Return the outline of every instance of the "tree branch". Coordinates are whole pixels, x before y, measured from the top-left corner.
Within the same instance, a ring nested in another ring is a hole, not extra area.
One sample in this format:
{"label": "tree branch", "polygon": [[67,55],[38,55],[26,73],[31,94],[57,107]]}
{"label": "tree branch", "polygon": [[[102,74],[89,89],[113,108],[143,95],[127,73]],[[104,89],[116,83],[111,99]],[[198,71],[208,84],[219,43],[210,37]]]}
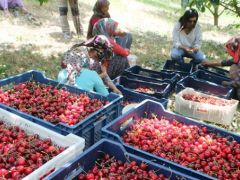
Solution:
{"label": "tree branch", "polygon": [[213,15],[214,13],[214,11],[212,9],[207,6],[206,7]]}
{"label": "tree branch", "polygon": [[229,4],[228,4],[224,2],[220,2],[219,4],[226,9],[232,12],[238,14],[236,15],[240,16],[240,11],[238,11],[238,6],[237,8],[236,1],[234,7],[236,9],[231,9]]}

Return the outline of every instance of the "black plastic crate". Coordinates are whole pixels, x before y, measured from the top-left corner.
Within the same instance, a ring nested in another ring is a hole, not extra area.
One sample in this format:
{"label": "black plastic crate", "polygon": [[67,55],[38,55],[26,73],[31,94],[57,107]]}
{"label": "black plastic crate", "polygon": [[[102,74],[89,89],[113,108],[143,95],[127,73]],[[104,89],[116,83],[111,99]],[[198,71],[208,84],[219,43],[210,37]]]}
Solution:
{"label": "black plastic crate", "polygon": [[223,76],[219,76],[215,74],[202,70],[198,70],[196,71],[189,76],[191,76],[195,78],[207,81],[213,83],[220,85],[222,85],[222,82],[225,81],[230,81],[230,78],[225,77]]}
{"label": "black plastic crate", "polygon": [[186,76],[193,72],[193,64],[191,63],[183,63],[180,65],[178,64],[174,61],[170,60],[166,60],[165,65],[164,63],[163,70],[166,72],[173,72],[177,73],[181,76],[184,77],[182,76]]}
{"label": "black plastic crate", "polygon": [[193,77],[189,76],[188,76],[180,80],[176,85],[176,91],[177,93],[184,89],[188,87],[200,92],[207,94],[216,96],[221,97],[226,99],[230,99],[233,97],[234,93],[234,92],[233,88],[229,87],[225,87],[220,85],[214,84],[216,83],[207,82],[203,80],[197,79]]}
{"label": "black plastic crate", "polygon": [[120,76],[113,80],[113,82],[117,85],[121,85],[125,88],[133,91],[136,92],[135,89],[140,88],[150,88],[154,90],[154,93],[146,93],[140,92],[143,94],[154,97],[161,99],[159,98],[168,98],[168,97],[173,89],[175,88],[168,83],[154,83],[143,81],[137,80],[133,80],[128,78],[124,76]]}
{"label": "black plastic crate", "polygon": [[155,81],[164,81],[162,80],[166,81],[164,82],[171,81],[171,83],[176,83],[180,78],[180,77],[177,73],[173,72],[157,71],[155,71],[148,69],[143,68],[139,66],[134,66],[125,70],[122,74],[124,76],[128,77],[132,79],[137,79],[145,81],[147,81],[151,82],[152,80]]}

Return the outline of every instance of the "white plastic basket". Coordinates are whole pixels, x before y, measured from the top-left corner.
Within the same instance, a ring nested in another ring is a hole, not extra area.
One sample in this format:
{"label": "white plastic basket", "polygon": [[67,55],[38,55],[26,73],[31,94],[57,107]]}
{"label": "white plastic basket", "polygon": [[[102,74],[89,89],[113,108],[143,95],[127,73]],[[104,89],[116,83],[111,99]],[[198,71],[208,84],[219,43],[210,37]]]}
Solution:
{"label": "white plastic basket", "polygon": [[64,147],[68,147],[68,148],[64,150],[64,151],[53,158],[34,171],[23,179],[24,180],[36,180],[47,173],[48,172],[53,169],[58,169],[69,161],[73,159],[82,152],[85,146],[85,141],[84,139],[73,134],[69,134],[66,136],[59,134],[39,125],[29,121],[12,113],[2,109],[0,109],[0,121],[2,121],[9,125],[18,126],[22,129],[28,134],[38,134],[41,139],[43,139],[50,138],[54,144]]}
{"label": "white plastic basket", "polygon": [[198,119],[225,125],[230,125],[232,121],[238,105],[238,101],[236,100],[228,100],[224,99],[223,100],[231,102],[231,105],[227,106],[220,106],[208,104],[186,100],[182,97],[185,94],[192,94],[201,96],[206,97],[213,97],[217,99],[221,99],[223,98],[218,98],[218,97],[205,94],[198,92],[191,88],[187,88],[176,94],[175,99],[175,110],[176,112],[186,116]]}

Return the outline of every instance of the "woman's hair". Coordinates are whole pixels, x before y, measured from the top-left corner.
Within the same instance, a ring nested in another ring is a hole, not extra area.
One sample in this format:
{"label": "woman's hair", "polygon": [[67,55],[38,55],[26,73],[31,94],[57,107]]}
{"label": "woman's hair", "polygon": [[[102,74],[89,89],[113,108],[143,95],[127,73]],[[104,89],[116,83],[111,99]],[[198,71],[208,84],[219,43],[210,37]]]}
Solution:
{"label": "woman's hair", "polygon": [[181,25],[180,27],[185,27],[186,23],[188,22],[190,18],[196,17],[196,23],[198,19],[198,15],[199,17],[197,10],[191,8],[191,9],[186,10],[183,16],[180,17],[179,21]]}

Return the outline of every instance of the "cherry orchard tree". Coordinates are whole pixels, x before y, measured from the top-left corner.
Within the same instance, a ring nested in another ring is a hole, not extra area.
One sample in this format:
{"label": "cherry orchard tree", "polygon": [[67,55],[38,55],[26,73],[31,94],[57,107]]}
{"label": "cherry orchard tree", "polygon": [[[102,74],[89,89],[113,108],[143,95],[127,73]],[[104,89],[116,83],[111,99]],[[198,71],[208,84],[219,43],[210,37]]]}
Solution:
{"label": "cherry orchard tree", "polygon": [[214,25],[217,26],[218,26],[219,17],[221,16],[223,12],[230,12],[234,14],[239,17],[240,17],[240,0],[182,0],[182,7],[186,7],[188,6],[193,7],[191,6],[196,6],[200,11],[205,12],[206,9],[213,15],[214,19]]}
{"label": "cherry orchard tree", "polygon": [[40,3],[41,6],[42,4],[48,2],[48,0],[38,0]]}

